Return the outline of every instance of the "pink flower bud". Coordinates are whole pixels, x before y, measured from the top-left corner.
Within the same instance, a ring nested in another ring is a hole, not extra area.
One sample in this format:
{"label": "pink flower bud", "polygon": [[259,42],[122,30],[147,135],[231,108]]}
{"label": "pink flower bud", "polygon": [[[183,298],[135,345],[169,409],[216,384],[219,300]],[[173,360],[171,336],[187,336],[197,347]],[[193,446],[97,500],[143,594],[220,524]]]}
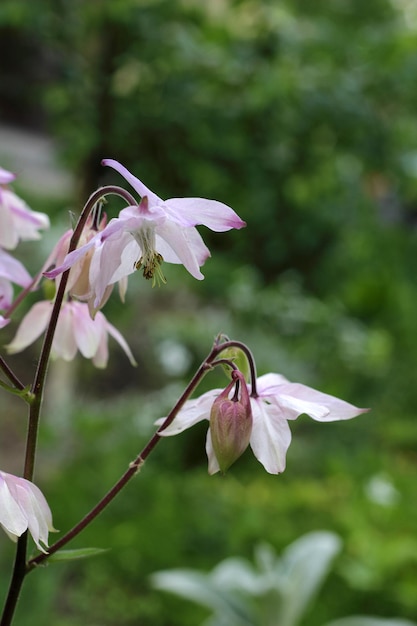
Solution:
{"label": "pink flower bud", "polygon": [[[250,400],[244,375],[236,369],[232,374],[233,379],[224,391],[217,397],[212,406],[210,417],[210,429],[213,448],[220,470],[224,472],[241,456],[248,446],[252,430],[252,416]],[[236,384],[236,390],[232,399],[229,398],[229,393]],[[240,399],[237,398],[240,390]]]}

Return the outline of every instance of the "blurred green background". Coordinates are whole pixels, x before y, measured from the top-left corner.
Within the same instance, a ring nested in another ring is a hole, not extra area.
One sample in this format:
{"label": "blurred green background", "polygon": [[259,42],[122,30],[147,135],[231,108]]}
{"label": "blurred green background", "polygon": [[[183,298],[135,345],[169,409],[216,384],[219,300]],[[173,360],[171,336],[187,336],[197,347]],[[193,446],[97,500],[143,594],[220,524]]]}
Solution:
{"label": "blurred green background", "polygon": [[[101,157],[117,158],[162,197],[199,196],[226,201],[248,224],[243,231],[218,234],[200,230],[213,255],[204,267],[205,281],[195,282],[182,267],[165,266],[166,287],[152,289],[139,273],[130,278],[126,306],[113,297],[103,312],[127,337],[140,367],[132,370],[120,349],[112,343],[109,367],[100,373],[80,357],[72,364],[57,362],[51,367],[36,477],[54,511],[55,526],[65,532],[111,486],[153,433],[153,420],[167,413],[219,331],[251,345],[260,373],[273,371],[373,410],[351,422],[318,425],[304,416],[291,425],[294,437],[283,476],[268,476],[248,451],[224,477],[206,475],[205,425],[161,443],[142,471],[95,524],[69,547],[110,547],[105,555],[76,563],[52,565],[28,578],[15,624],[71,626],[196,626],[209,614],[202,609],[151,588],[148,576],[156,570],[188,566],[208,571],[229,555],[252,557],[255,544],[265,540],[278,551],[306,531],[325,529],[336,531],[344,541],[344,550],[308,618],[309,626],[354,613],[417,619],[417,423],[417,292],[417,6],[414,0],[93,0],[2,0],[0,7],[0,124],[53,137],[58,147],[57,163],[71,174],[73,183],[52,197],[41,179],[29,195],[24,185],[32,167],[3,160],[2,165],[19,171],[16,188],[33,208],[49,213],[54,227],[39,244],[22,244],[18,251],[34,273],[53,244],[97,185],[122,180],[100,166]],[[20,473],[25,429],[24,406],[2,393],[1,469]],[[0,552],[0,596],[6,591],[14,546],[3,537]],[[10,360],[24,380],[30,381],[39,345]],[[225,384],[220,374],[213,374],[200,389]],[[3,331],[8,342],[17,327],[12,324]],[[113,216],[120,207],[113,201],[107,210]]]}

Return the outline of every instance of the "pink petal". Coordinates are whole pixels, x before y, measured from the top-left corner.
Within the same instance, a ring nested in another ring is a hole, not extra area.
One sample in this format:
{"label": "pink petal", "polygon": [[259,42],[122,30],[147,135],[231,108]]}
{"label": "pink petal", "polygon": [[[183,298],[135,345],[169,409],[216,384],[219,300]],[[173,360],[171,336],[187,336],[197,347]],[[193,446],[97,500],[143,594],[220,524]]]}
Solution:
{"label": "pink petal", "polygon": [[184,224],[189,226],[204,225],[216,232],[223,232],[232,229],[240,229],[247,225],[235,212],[231,207],[219,201],[201,198],[171,198],[165,201],[165,205],[170,211],[172,215],[176,215],[185,220]]}
{"label": "pink petal", "polygon": [[54,358],[60,357],[66,361],[70,361],[74,359],[77,351],[77,346],[73,329],[73,314],[72,303],[64,303],[61,309],[59,316],[56,330],[53,341],[51,353]]}
{"label": "pink petal", "polygon": [[24,287],[30,286],[32,279],[22,263],[0,248],[0,277],[4,277],[10,281]]}
{"label": "pink petal", "polygon": [[38,338],[46,328],[49,321],[52,310],[52,303],[48,301],[42,301],[35,304],[25,316],[22,320],[15,336],[11,343],[6,346],[8,353],[13,354],[21,351],[24,349]]}
{"label": "pink petal", "polygon": [[13,173],[8,171],[3,168],[0,167],[0,184],[8,184],[13,181],[16,177],[17,176]]}
{"label": "pink petal", "polygon": [[124,177],[127,182],[131,185],[142,198],[146,196],[151,204],[155,203],[156,204],[160,203],[161,199],[141,182],[140,180],[133,175],[122,165],[117,161],[113,159],[103,159],[101,162],[102,165],[111,167]]}
{"label": "pink petal", "polygon": [[50,271],[44,272],[44,276],[50,279],[54,279],[60,274],[71,268],[75,263],[85,256],[85,255],[88,250],[96,245],[97,236],[94,237],[88,242],[86,244],[66,255],[64,261],[61,265]]}
{"label": "pink petal", "polygon": [[101,341],[106,332],[102,317],[97,314],[95,320],[91,319],[89,312],[88,305],[80,302],[72,302],[72,314],[73,312],[72,328],[76,344],[78,349],[85,358],[92,358],[96,353],[99,347]]}

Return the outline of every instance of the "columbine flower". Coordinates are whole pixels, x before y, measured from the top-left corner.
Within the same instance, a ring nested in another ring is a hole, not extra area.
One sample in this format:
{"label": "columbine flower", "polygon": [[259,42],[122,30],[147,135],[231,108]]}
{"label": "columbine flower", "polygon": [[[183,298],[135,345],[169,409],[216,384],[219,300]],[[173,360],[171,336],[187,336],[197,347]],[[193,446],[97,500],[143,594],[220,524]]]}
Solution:
{"label": "columbine flower", "polygon": [[[291,433],[288,422],[305,413],[317,421],[326,422],[349,419],[369,410],[358,408],[344,401],[301,384],[290,382],[279,374],[270,373],[258,378],[256,382],[256,394],[250,396],[253,422],[250,438],[250,445],[255,456],[269,473],[276,474],[284,472],[286,452],[291,442]],[[209,419],[212,406],[222,390],[214,388],[198,398],[187,401],[170,426],[158,433],[162,436],[175,435],[205,419]],[[217,472],[220,468],[213,449],[209,427],[206,445],[210,474]],[[156,423],[161,425],[164,420],[160,419]]]}
{"label": "columbine flower", "polygon": [[[6,187],[0,186],[0,246],[6,249],[14,249],[20,240],[35,240],[40,238],[39,229],[49,228],[49,218],[43,213],[32,211],[23,200],[18,197],[15,193]],[[16,176],[0,167],[0,185],[9,184]]]}
{"label": "columbine flower", "polygon": [[[99,368],[106,367],[108,359],[108,335],[110,335],[117,341],[124,351],[132,365],[137,365],[126,341],[117,329],[109,323],[101,312],[97,313],[95,320],[90,317],[87,304],[74,301],[64,302],[59,316],[56,330],[53,341],[51,353],[52,358],[61,358],[67,361],[73,360],[78,349],[85,358],[91,358],[94,365]],[[50,319],[53,303],[49,301],[40,301],[33,306],[23,319],[13,340],[7,347],[8,352],[13,354],[21,351],[36,340],[45,330]]]}
{"label": "columbine flower", "polygon": [[48,278],[53,278],[71,267],[91,250],[93,251],[89,276],[91,289],[95,294],[94,306],[98,306],[104,295],[107,287],[138,269],[142,269],[145,278],[158,282],[166,282],[161,269],[162,261],[183,264],[193,277],[200,279],[204,278],[199,268],[211,254],[194,226],[204,225],[217,232],[243,228],[245,224],[230,207],[218,201],[199,198],[174,198],[164,201],[149,189],[123,166],[115,160],[105,159],[102,163],[115,169],[127,180],[142,198],[138,205],[127,207],[120,212],[119,217],[111,220],[105,229],[94,237],[87,243],[69,254],[62,265],[54,270],[45,274]]}
{"label": "columbine flower", "polygon": [[41,543],[48,547],[48,532],[53,532],[52,514],[45,498],[37,486],[25,479],[0,471],[0,525],[14,542],[28,529],[38,549],[45,553]]}

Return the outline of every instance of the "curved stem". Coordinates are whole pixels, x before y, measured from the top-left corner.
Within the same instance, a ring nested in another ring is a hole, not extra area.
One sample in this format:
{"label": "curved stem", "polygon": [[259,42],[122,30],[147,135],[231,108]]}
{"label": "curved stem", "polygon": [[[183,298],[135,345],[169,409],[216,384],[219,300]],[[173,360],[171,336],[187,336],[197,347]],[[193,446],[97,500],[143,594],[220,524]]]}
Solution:
{"label": "curved stem", "polygon": [[88,514],[59,540],[48,548],[48,552],[39,555],[28,562],[27,569],[28,572],[46,560],[75,537],[91,523],[112,501],[121,490],[140,470],[145,461],[161,439],[160,433],[171,424],[175,417],[186,401],[199,384],[206,373],[211,370],[214,366],[213,362],[217,356],[218,350],[214,348],[202,363],[162,425],[155,433],[134,461],[130,463],[128,468],[121,477],[107,493]]}
{"label": "curved stem", "polygon": [[257,377],[256,366],[254,358],[252,353],[250,349],[243,343],[237,340],[232,340],[228,339],[224,342],[216,341],[215,345],[218,350],[218,354],[227,349],[231,347],[236,347],[243,351],[247,359],[249,366],[250,370],[251,386],[251,397],[257,397],[256,381]]}

